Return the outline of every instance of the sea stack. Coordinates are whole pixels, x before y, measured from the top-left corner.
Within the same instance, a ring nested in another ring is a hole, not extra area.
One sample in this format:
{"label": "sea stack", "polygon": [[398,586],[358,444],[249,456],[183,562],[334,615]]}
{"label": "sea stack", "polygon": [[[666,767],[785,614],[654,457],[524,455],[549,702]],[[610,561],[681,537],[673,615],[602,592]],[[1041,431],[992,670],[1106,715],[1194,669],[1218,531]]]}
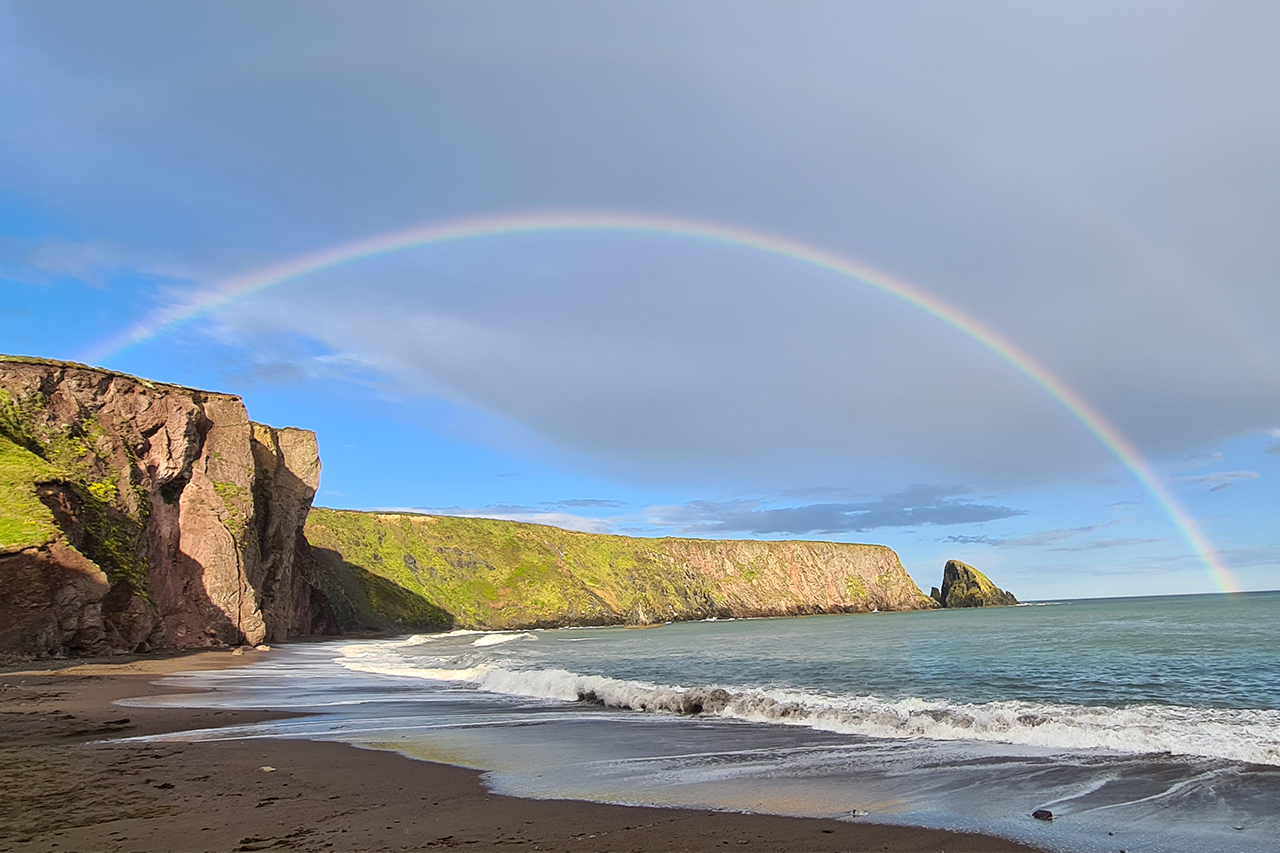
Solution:
{"label": "sea stack", "polygon": [[1018,601],[1014,595],[997,587],[981,572],[975,568],[957,560],[949,560],[945,566],[941,592],[936,588],[931,589],[931,596],[944,608],[982,607],[1016,605]]}

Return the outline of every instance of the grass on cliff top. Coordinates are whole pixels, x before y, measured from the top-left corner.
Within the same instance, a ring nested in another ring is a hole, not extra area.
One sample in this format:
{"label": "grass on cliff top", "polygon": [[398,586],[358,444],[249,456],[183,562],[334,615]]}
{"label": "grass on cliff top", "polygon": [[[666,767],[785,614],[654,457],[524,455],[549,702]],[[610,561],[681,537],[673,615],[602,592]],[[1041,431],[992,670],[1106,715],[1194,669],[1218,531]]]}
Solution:
{"label": "grass on cliff top", "polygon": [[9,552],[42,545],[51,541],[59,535],[52,513],[37,497],[35,486],[37,482],[56,479],[57,473],[46,461],[0,435],[0,552]]}
{"label": "grass on cliff top", "polygon": [[[976,585],[980,592],[986,594],[997,593],[1001,591],[984,573],[972,566],[958,560],[952,560],[958,567],[969,572],[969,576]],[[960,580],[964,579],[963,573]]]}
{"label": "grass on cliff top", "polygon": [[99,366],[64,360],[0,353],[0,363],[36,365],[66,369],[79,369],[131,380],[149,389],[170,389],[214,395],[235,397],[239,395],[207,391],[177,384],[152,380]]}
{"label": "grass on cliff top", "polygon": [[[789,607],[802,611],[812,604],[790,588],[788,557],[756,552],[766,543],[771,550],[794,543],[633,537],[585,533],[507,520],[350,511],[313,508],[306,522],[306,535],[311,544],[367,574],[388,582],[405,601],[417,600],[442,610],[456,627],[509,628],[568,623],[585,624],[647,623],[721,615],[755,594],[760,608],[785,612]],[[703,561],[731,562],[728,581],[719,580],[687,564],[687,552],[694,546]],[[886,589],[912,583],[903,570],[901,579],[890,571],[875,580]],[[883,546],[815,543],[825,548],[859,552],[887,550]],[[868,596],[867,584],[857,581],[844,590],[855,602]],[[374,611],[383,609],[369,595]],[[405,609],[397,598],[395,612]]]}
{"label": "grass on cliff top", "polygon": [[629,614],[673,614],[692,605],[687,584],[675,584],[656,543],[622,537],[581,534],[549,527],[485,519],[346,512],[315,508],[308,518],[306,532],[311,545],[340,552],[345,560],[391,582],[403,590],[447,611],[458,625],[495,627],[523,625],[566,618],[602,622],[619,622]]}

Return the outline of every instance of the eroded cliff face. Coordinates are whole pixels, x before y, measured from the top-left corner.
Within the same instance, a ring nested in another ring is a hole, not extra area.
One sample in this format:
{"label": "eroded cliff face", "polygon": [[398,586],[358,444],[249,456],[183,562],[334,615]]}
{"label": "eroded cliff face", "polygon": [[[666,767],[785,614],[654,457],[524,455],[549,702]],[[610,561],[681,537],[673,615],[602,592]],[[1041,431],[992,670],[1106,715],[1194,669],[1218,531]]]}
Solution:
{"label": "eroded cliff face", "polygon": [[301,531],[318,483],[320,465],[313,432],[252,424],[240,398],[150,382],[80,365],[5,357],[0,365],[0,653],[41,656],[256,643],[335,628],[323,597],[309,583],[295,556],[305,545]]}
{"label": "eroded cliff face", "polygon": [[891,549],[881,546],[799,541],[779,542],[636,538],[574,532],[546,526],[482,519],[316,509],[310,515],[306,531],[318,563],[313,576],[327,593],[343,626],[373,628],[463,627],[488,629],[593,624],[648,624],[687,619],[926,609],[938,606],[918,589]]}

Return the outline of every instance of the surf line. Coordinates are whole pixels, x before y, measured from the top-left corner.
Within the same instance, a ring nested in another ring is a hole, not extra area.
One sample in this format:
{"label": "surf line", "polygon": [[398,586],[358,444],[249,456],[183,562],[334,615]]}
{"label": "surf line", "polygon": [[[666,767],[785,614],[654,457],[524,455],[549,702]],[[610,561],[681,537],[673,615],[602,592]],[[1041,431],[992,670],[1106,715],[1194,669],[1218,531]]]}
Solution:
{"label": "surf line", "polygon": [[790,239],[735,226],[670,217],[604,212],[538,212],[472,218],[423,225],[375,236],[299,256],[249,272],[223,283],[216,293],[157,315],[91,350],[83,358],[90,362],[102,362],[132,345],[149,339],[171,326],[305,276],[382,254],[456,241],[527,234],[608,232],[657,235],[707,241],[782,257],[851,279],[908,303],[975,340],[1045,390],[1095,436],[1151,494],[1205,566],[1216,585],[1224,592],[1238,592],[1241,588],[1196,522],[1141,454],[1135,445],[1098,410],[1014,342],[953,306],[916,287],[840,255]]}

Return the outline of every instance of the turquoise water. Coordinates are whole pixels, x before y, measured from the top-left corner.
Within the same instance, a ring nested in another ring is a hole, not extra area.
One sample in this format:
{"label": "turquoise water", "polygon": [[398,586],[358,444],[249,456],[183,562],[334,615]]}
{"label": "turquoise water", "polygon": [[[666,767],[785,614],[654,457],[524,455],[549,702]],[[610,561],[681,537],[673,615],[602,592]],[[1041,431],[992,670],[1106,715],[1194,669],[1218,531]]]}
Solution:
{"label": "turquoise water", "polygon": [[1155,703],[1211,708],[1279,709],[1280,698],[1280,592],[1233,596],[1194,596],[1061,602],[1042,606],[873,615],[862,619],[841,616],[723,622],[708,630],[705,623],[678,624],[651,631],[583,631],[542,643],[491,650],[487,656],[525,667],[557,667],[576,672],[663,683],[761,685],[900,698],[916,697],[974,703],[1008,700],[1108,705]]}
{"label": "turquoise water", "polygon": [[[688,623],[641,630],[620,628],[498,633],[468,632],[298,646],[245,669],[189,677],[185,682],[217,691],[177,702],[310,709],[316,716],[184,737],[284,736],[342,740],[484,769],[490,786],[505,793],[830,816],[993,832],[1059,850],[1272,850],[1280,825],[1280,592],[1235,595],[1075,601],[996,609]],[[1051,808],[1059,818],[1049,825],[1029,818],[1035,808]]]}

